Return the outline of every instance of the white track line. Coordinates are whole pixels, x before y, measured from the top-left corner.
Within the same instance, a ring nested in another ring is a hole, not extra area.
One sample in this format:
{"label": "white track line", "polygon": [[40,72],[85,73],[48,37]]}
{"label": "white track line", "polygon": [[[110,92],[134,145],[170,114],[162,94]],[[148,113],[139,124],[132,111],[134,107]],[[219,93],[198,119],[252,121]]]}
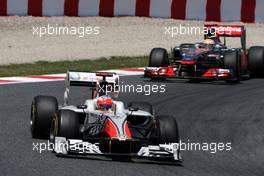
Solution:
{"label": "white track line", "polygon": [[[10,84],[27,83],[42,82],[61,81],[65,79],[66,74],[54,74],[50,75],[42,75],[26,76],[8,77],[4,77],[0,78],[0,85],[6,84]],[[143,72],[144,68],[134,68],[130,69],[112,70],[104,70],[104,72],[112,72],[116,73],[120,76],[126,76],[139,75],[143,75]]]}

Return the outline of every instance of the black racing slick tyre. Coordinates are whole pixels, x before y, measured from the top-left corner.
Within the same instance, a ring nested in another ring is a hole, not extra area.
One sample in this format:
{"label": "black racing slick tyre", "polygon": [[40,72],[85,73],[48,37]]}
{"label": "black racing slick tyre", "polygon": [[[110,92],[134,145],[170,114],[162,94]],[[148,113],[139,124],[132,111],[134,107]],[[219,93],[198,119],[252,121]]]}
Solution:
{"label": "black racing slick tyre", "polygon": [[229,83],[239,83],[241,80],[241,65],[239,56],[238,51],[233,51],[229,50],[231,51],[226,51],[224,55],[224,63],[225,67],[233,70],[233,75],[230,76],[232,77],[225,82]]}
{"label": "black racing slick tyre", "polygon": [[148,112],[151,114],[153,114],[153,108],[151,104],[147,102],[143,102],[137,101],[139,102],[130,102],[128,105],[129,108],[139,109],[140,110]]}
{"label": "black racing slick tyre", "polygon": [[55,97],[47,96],[38,96],[34,97],[31,107],[31,116],[30,120],[31,132],[33,138],[48,139],[49,137],[50,130],[52,119],[55,113],[57,112],[58,108],[58,103],[56,98]]}
{"label": "black racing slick tyre", "polygon": [[169,61],[168,54],[166,50],[167,49],[161,48],[153,48],[150,54],[149,61],[149,67],[165,67],[169,65]]}
{"label": "black racing slick tyre", "polygon": [[178,126],[176,120],[171,116],[157,116],[156,119],[157,119],[158,135],[158,144],[173,143],[178,143],[179,141],[179,137]]}
{"label": "black racing slick tyre", "polygon": [[78,139],[79,137],[80,132],[79,129],[80,128],[78,114],[73,111],[69,110],[63,109],[59,111],[58,112],[55,116],[54,116],[51,127],[50,132],[50,141],[53,142],[56,136],[63,137],[64,137],[67,139]]}
{"label": "black racing slick tyre", "polygon": [[264,47],[262,46],[254,46],[250,48],[248,54],[248,60],[249,70],[257,76],[264,76]]}

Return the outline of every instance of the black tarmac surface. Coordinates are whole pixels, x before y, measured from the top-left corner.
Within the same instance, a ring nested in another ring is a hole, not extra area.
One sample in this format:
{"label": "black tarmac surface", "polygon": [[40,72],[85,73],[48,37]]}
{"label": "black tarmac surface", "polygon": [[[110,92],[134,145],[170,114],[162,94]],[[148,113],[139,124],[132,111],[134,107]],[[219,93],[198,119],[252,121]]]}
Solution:
{"label": "black tarmac surface", "polygon": [[[43,175],[57,176],[72,175],[125,176],[129,175],[138,176],[161,176],[171,175],[188,176],[211,176],[215,175],[224,176],[262,176],[264,172],[264,79],[253,79],[237,85],[227,85],[223,82],[215,83],[189,83],[184,80],[178,81],[169,81],[156,83],[142,79],[137,76],[121,77],[123,84],[141,84],[156,85],[166,84],[166,93],[153,93],[147,96],[142,93],[121,93],[119,99],[128,103],[129,101],[140,100],[148,101],[153,104],[157,114],[169,114],[174,116],[178,122],[181,139],[183,142],[208,143],[213,146],[213,143],[231,143],[232,150],[228,151],[217,151],[213,154],[213,149],[209,151],[194,150],[184,151],[182,153],[184,161],[182,166],[176,166],[152,164],[144,164],[124,162],[91,160],[59,158],[49,151],[45,151],[41,153],[33,149],[33,143],[45,141],[31,139],[29,122],[30,112],[30,107],[33,97],[40,94],[56,96],[61,104],[63,99],[64,82],[35,83],[8,85],[0,85],[0,170],[0,176],[14,176],[19,175],[36,176]],[[91,95],[89,90],[84,88],[76,88],[72,91],[70,102],[80,104]]]}

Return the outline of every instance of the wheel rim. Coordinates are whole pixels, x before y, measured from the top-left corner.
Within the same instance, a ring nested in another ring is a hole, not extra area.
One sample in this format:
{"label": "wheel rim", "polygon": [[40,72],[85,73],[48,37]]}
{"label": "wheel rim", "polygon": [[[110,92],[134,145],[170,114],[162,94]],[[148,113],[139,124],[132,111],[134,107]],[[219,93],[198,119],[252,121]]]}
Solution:
{"label": "wheel rim", "polygon": [[30,126],[32,134],[34,132],[34,128],[36,115],[36,108],[34,103],[32,103],[31,110]]}
{"label": "wheel rim", "polygon": [[51,124],[50,133],[50,140],[53,144],[55,141],[55,136],[57,136],[58,132],[58,128],[57,115],[55,114]]}
{"label": "wheel rim", "polygon": [[55,139],[55,133],[54,135],[55,131],[54,132],[55,126],[54,128],[55,125],[55,121],[53,118],[50,131],[50,140],[53,144]]}

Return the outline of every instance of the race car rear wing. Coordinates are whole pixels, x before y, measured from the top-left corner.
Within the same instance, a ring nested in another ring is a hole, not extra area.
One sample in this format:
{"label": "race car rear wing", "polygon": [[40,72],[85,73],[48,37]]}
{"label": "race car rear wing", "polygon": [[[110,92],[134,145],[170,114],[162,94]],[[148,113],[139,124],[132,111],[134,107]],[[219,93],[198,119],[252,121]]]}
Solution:
{"label": "race car rear wing", "polygon": [[119,78],[119,77],[116,73],[104,72],[91,72],[73,71],[68,71],[67,74],[66,78],[66,82],[67,86],[79,86],[92,87],[96,87],[99,82],[101,81],[105,81],[109,84],[118,84]]}
{"label": "race car rear wing", "polygon": [[241,43],[242,49],[246,50],[246,31],[244,26],[234,25],[224,25],[210,24],[206,24],[205,27],[205,31],[207,31],[204,36],[205,39],[209,37],[214,37],[218,39],[221,37],[224,37],[224,44],[226,44],[225,36],[226,37],[240,37],[241,41]]}
{"label": "race car rear wing", "polygon": [[[119,77],[116,73],[104,72],[93,72],[75,71],[68,71],[66,77],[65,82],[66,80],[66,87],[64,95],[64,105],[67,105],[68,103],[68,99],[71,85],[72,86],[82,86],[87,87],[96,88],[100,85],[99,84],[103,83],[112,87],[119,85]],[[114,88],[111,88],[111,90],[114,90]]]}

